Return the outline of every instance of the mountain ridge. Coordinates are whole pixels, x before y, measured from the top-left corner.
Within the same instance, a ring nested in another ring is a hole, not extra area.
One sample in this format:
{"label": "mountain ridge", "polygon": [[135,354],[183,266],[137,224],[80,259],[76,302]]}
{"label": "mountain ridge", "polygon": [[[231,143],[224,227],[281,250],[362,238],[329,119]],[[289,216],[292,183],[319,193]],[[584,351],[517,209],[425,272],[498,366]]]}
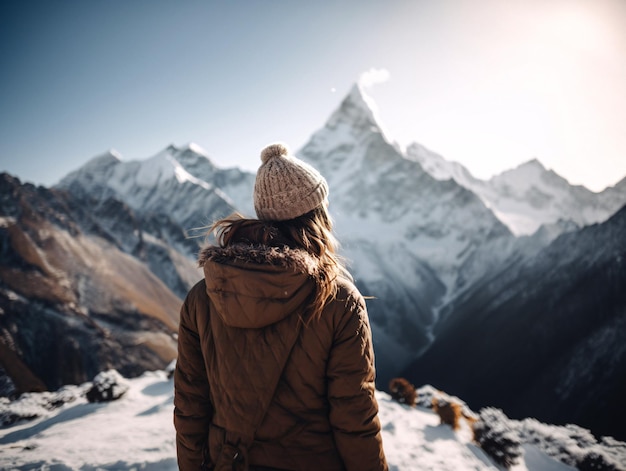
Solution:
{"label": "mountain ridge", "polygon": [[592,191],[581,185],[573,185],[557,173],[546,168],[537,158],[533,158],[486,180],[477,179],[462,164],[445,160],[442,156],[417,143],[407,146],[406,157],[419,161],[433,177],[441,180],[452,179],[477,194],[502,222],[506,224],[516,236],[529,235],[535,232],[544,224],[552,224],[561,219],[568,219],[580,226],[604,221],[618,210],[626,200],[626,177],[615,185],[597,193]]}

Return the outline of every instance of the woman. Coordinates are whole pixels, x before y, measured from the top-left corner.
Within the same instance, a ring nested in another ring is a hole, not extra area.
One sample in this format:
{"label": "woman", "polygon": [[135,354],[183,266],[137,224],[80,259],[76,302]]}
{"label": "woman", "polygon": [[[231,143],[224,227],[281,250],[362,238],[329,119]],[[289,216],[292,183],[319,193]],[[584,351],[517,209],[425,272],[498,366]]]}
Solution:
{"label": "woman", "polygon": [[191,289],[181,310],[175,379],[174,420],[177,433],[178,466],[184,471],[202,468],[212,470],[386,470],[375,391],[374,354],[365,302],[336,256],[331,222],[327,212],[328,183],[314,168],[290,155],[283,144],[272,144],[263,150],[254,188],[254,204],[258,219],[247,219],[234,215],[213,225],[218,245],[203,249],[199,261],[206,277]]}

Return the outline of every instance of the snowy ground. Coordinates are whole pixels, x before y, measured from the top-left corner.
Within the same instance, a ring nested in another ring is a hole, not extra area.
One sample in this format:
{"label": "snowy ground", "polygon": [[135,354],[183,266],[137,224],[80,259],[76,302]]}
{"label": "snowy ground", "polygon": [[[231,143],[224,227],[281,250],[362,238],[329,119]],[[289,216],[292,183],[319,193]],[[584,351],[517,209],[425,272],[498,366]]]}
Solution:
{"label": "snowy ground", "polygon": [[[130,389],[121,399],[113,402],[92,404],[81,397],[32,421],[22,422],[0,430],[0,470],[40,470],[62,471],[69,470],[93,471],[98,470],[144,470],[157,471],[176,470],[175,447],[175,434],[172,421],[173,382],[163,372],[150,372],[129,381]],[[469,427],[465,424],[456,433],[448,425],[439,425],[439,417],[429,410],[417,407],[410,408],[393,401],[386,393],[378,392],[378,397],[385,450],[391,471],[430,470],[443,471],[501,469],[492,462],[482,450],[472,443]],[[563,471],[575,469],[551,458],[532,445],[524,445],[524,454],[520,463],[512,468],[516,471],[531,470]]]}

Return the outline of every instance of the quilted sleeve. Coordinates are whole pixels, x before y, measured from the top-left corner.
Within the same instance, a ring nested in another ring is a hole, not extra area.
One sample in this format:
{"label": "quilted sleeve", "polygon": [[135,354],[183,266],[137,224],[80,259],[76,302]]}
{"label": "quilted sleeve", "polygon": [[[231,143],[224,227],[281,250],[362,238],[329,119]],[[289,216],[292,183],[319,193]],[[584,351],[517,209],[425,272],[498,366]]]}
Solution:
{"label": "quilted sleeve", "polygon": [[200,340],[196,323],[198,304],[196,297],[201,294],[197,284],[190,292],[181,309],[178,339],[178,356],[174,379],[175,386],[174,405],[174,424],[176,431],[176,438],[177,454],[179,469],[183,471],[191,470],[196,471],[200,469],[203,459],[203,451],[206,447],[210,420],[212,415],[212,408],[209,397],[209,386],[200,344]]}
{"label": "quilted sleeve", "polygon": [[370,327],[364,299],[360,295],[348,298],[345,312],[336,326],[333,345],[330,354],[327,372],[329,382],[328,387],[328,398],[330,405],[330,420],[338,450],[348,471],[379,471],[388,469],[383,449],[378,412],[378,405],[374,395],[375,391],[375,380],[374,357]]}

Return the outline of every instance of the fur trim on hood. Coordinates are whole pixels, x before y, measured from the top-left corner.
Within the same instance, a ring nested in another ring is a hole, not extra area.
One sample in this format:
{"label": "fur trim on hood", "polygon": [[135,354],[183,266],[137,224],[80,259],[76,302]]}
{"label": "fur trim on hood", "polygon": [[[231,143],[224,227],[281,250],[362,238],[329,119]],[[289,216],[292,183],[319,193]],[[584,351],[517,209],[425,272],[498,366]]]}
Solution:
{"label": "fur trim on hood", "polygon": [[290,269],[296,272],[316,276],[319,268],[319,260],[308,252],[302,249],[291,248],[287,246],[274,247],[255,244],[236,243],[225,247],[210,246],[206,247],[200,251],[198,259],[199,266],[202,267],[209,261],[222,264],[247,264],[268,265]]}

